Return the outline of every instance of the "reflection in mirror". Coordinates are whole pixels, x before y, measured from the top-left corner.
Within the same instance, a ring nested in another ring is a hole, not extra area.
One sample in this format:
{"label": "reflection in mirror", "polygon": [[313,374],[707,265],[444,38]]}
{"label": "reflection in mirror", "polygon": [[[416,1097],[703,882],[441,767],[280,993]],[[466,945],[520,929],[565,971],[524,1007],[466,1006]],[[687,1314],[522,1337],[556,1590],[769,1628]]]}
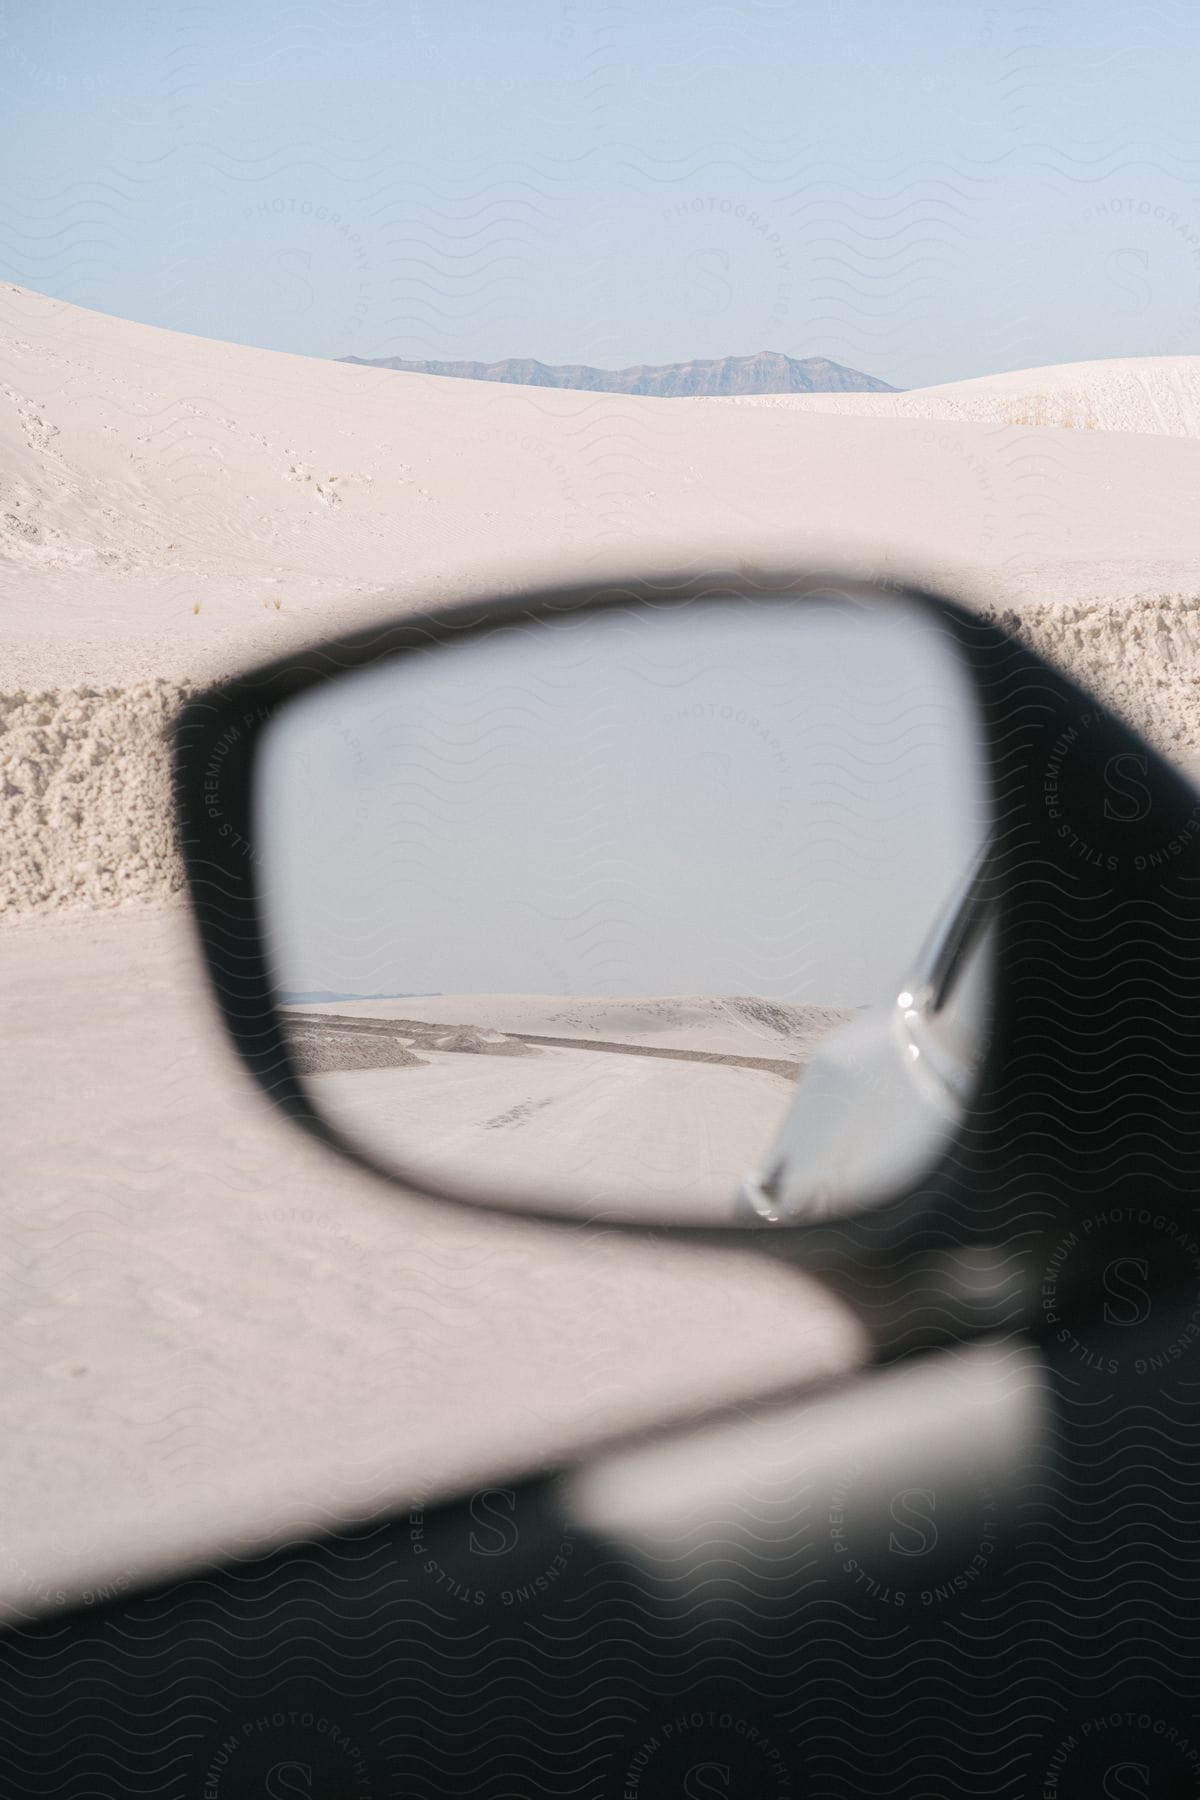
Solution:
{"label": "reflection in mirror", "polygon": [[869,600],[832,595],[570,611],[427,647],[309,688],[270,721],[256,766],[254,812],[265,939],[290,1050],[317,1110],[362,1151],[409,1183],[485,1204],[633,1221],[714,1224],[821,1216],[871,1203],[926,1172],[962,1112],[986,1009],[988,930],[973,896],[986,826],[984,755],[969,676],[937,615],[893,595]]}

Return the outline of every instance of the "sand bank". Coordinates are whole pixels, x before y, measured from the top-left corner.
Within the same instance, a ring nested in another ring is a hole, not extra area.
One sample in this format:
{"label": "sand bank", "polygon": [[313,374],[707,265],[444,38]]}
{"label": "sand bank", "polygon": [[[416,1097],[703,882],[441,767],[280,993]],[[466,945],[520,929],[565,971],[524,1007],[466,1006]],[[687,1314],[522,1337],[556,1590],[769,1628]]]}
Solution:
{"label": "sand bank", "polygon": [[[4,284],[0,293],[0,821],[6,843],[0,907],[8,916],[167,899],[181,884],[171,839],[164,725],[187,690],[360,621],[534,580],[781,559],[928,580],[1006,618],[1112,700],[1159,745],[1186,758],[1196,749],[1197,607],[1200,603],[1200,446],[1195,427],[1200,358],[1142,359],[1028,371],[909,394],[783,396],[761,402],[669,401],[515,387],[385,372],[204,340],[108,317]],[[1067,407],[1087,415],[1088,429],[1068,428]]]}

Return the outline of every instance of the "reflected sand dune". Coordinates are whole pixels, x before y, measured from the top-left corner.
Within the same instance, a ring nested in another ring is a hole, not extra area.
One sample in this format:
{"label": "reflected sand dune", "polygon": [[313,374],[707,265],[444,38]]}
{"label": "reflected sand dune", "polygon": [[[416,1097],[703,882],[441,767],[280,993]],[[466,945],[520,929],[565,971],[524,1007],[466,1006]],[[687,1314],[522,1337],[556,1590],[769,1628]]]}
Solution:
{"label": "reflected sand dune", "polygon": [[[468,1030],[491,1039],[631,1052],[637,1050],[711,1057],[723,1061],[751,1059],[746,1066],[799,1065],[828,1031],[850,1019],[857,1009],[845,1006],[787,1003],[752,996],[578,997],[519,994],[467,994],[339,1001],[283,1008],[296,1040],[320,1037],[322,1030],[366,1029],[408,1037],[423,1050],[434,1047],[439,1030]],[[795,1066],[779,1072],[796,1073]]]}

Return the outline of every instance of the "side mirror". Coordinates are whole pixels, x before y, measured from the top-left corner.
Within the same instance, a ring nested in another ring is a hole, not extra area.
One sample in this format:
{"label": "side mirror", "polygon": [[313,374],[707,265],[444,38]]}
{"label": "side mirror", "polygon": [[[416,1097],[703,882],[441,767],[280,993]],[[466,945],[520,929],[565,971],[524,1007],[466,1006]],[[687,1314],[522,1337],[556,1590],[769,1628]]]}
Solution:
{"label": "side mirror", "polygon": [[614,1224],[764,1230],[866,1220],[877,1246],[992,1241],[1120,1189],[1178,1194],[1200,1176],[1200,1128],[1191,1124],[1199,1066],[1200,795],[1097,702],[998,628],[938,595],[820,575],[765,572],[544,592],[396,621],[248,674],[189,703],[176,726],[180,839],[213,990],[241,1057],[274,1102],[332,1148],[412,1188],[462,1203]]}
{"label": "side mirror", "polygon": [[763,1165],[767,1173],[744,1182],[742,1197],[754,1214],[769,1222],[796,1224],[849,1217],[923,1177],[959,1130],[977,1090],[990,1030],[996,944],[989,881],[993,849],[987,840],[963,879],[957,883],[921,950],[881,1003],[866,1009],[817,1044]]}

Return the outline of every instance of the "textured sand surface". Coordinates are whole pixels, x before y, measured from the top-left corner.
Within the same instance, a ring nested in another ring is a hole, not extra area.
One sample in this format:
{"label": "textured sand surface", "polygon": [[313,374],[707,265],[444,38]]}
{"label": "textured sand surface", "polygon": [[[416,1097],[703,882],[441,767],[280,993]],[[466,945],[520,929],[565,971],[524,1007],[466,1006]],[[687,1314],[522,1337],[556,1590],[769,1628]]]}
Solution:
{"label": "textured sand surface", "polygon": [[887,419],[974,421],[989,424],[1147,434],[1187,438],[1200,437],[1200,356],[1173,356],[1150,358],[1112,358],[1017,371],[893,394],[786,394],[731,397],[714,403]]}
{"label": "textured sand surface", "polygon": [[15,924],[0,934],[6,1310],[0,1408],[8,1451],[0,1481],[0,1617],[43,1610],[185,1558],[264,1541],[513,1473],[635,1427],[852,1366],[864,1355],[863,1337],[842,1306],[805,1279],[735,1253],[687,1251],[582,1229],[556,1232],[420,1202],[348,1174],[275,1119],[231,1064],[199,985],[184,913],[132,908],[70,920]]}

